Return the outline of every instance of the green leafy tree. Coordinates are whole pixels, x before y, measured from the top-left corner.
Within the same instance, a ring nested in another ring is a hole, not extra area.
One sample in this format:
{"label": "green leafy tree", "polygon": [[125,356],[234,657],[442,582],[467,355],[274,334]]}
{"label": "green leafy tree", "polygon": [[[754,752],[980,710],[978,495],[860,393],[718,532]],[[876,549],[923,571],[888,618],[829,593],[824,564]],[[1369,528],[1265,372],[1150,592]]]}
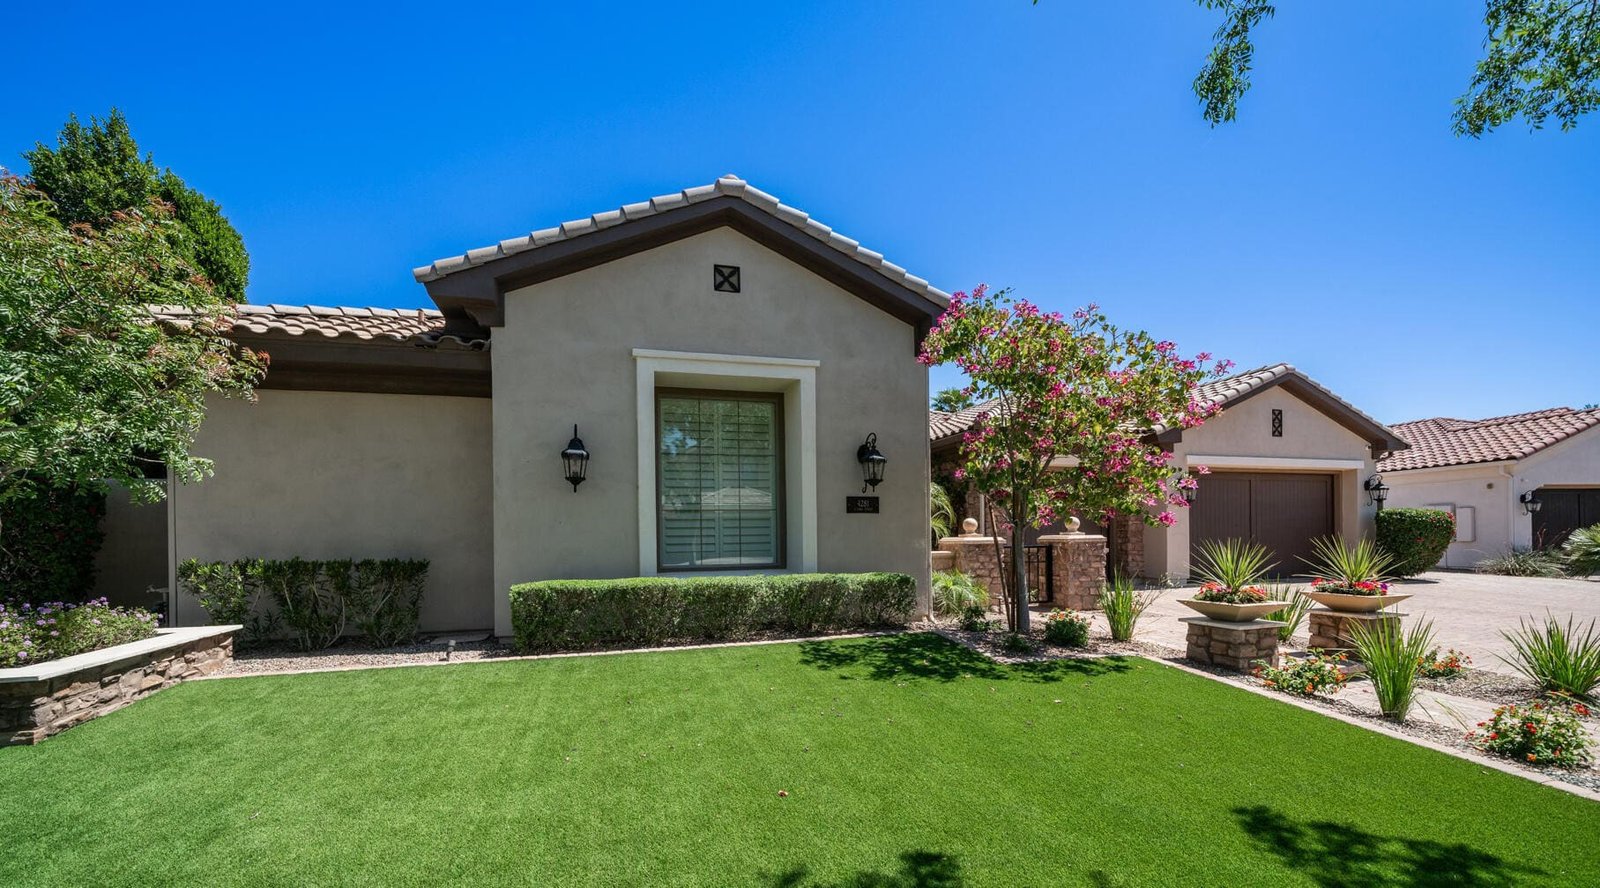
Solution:
{"label": "green leafy tree", "polygon": [[[1520,116],[1535,131],[1553,117],[1564,131],[1575,127],[1579,118],[1600,106],[1600,0],[1485,0],[1484,22],[1487,28],[1484,57],[1477,62],[1474,76],[1465,93],[1456,99],[1452,127],[1456,135],[1480,136]],[[1193,85],[1207,119],[1213,126],[1236,119],[1237,103],[1249,88],[1254,46],[1250,37],[1258,24],[1275,14],[1275,5],[1264,0],[1196,0],[1202,7],[1222,11],[1223,21],[1214,34],[1214,45]]]}
{"label": "green leafy tree", "polygon": [[[266,357],[239,347],[225,335],[232,304],[179,254],[170,242],[175,221],[165,205],[154,201],[144,211],[114,212],[103,226],[62,226],[47,195],[9,173],[0,177],[0,501],[36,495],[46,488],[101,489],[107,480],[119,482],[140,499],[158,499],[162,484],[144,477],[151,463],[162,463],[179,480],[196,480],[210,470],[210,462],[192,455],[189,448],[209,392],[250,398]],[[165,306],[159,319],[150,306]]]}
{"label": "green leafy tree", "polygon": [[178,254],[208,277],[221,296],[233,301],[244,301],[250,262],[241,237],[223,215],[218,205],[190,187],[170,169],[159,170],[149,153],[141,157],[124,115],[114,108],[106,120],[93,117],[86,127],[73,115],[65,124],[53,149],[41,143],[23,155],[31,166],[30,179],[53,200],[52,215],[66,225],[85,223],[103,228],[119,212],[145,210],[153,198],[171,205],[174,224],[164,227],[164,233]]}
{"label": "green leafy tree", "polygon": [[[1066,507],[1139,516],[1149,524],[1171,525],[1176,520],[1171,510],[1187,505],[1182,491],[1197,484],[1148,433],[1162,427],[1194,428],[1217,411],[1214,405],[1197,403],[1191,394],[1198,384],[1227,371],[1227,361],[1208,366],[1209,354],[1183,359],[1172,342],[1158,341],[1145,332],[1119,331],[1094,305],[1077,311],[1069,318],[981,286],[968,293],[957,293],[926,339],[920,359],[927,364],[955,363],[971,380],[964,394],[992,405],[963,436],[957,480],[968,480],[1002,510],[1002,531],[1011,534],[1011,554],[1007,584],[1013,630],[1027,630],[1027,589],[1024,565],[1024,527],[1050,525]],[[1051,465],[1059,456],[1076,459],[1077,468],[1061,472]]]}
{"label": "green leafy tree", "polygon": [[932,409],[944,412],[955,412],[972,406],[973,398],[960,388],[946,388],[936,393],[931,400]]}

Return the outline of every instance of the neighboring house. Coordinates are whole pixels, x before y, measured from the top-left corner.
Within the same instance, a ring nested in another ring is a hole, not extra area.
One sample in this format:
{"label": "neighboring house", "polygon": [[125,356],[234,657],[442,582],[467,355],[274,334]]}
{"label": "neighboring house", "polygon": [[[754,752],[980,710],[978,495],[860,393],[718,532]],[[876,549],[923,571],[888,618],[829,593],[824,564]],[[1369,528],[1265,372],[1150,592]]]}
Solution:
{"label": "neighboring house", "polygon": [[[1150,435],[1174,454],[1174,466],[1208,466],[1210,473],[1200,476],[1196,499],[1188,509],[1174,509],[1178,521],[1170,527],[1147,526],[1136,516],[1118,516],[1103,528],[1095,515],[1078,515],[1092,529],[1108,534],[1109,568],[1133,576],[1187,578],[1194,553],[1203,541],[1242,538],[1258,541],[1269,549],[1280,573],[1302,573],[1314,538],[1333,535],[1352,541],[1371,534],[1376,507],[1364,489],[1379,456],[1408,446],[1401,437],[1288,364],[1276,364],[1207,383],[1194,392],[1198,402],[1219,404],[1223,411],[1195,429],[1155,430]],[[981,405],[955,413],[932,413],[928,429],[935,472],[958,461],[961,436],[990,406]],[[968,509],[981,519],[978,500],[969,497]]]}
{"label": "neighboring house", "polygon": [[1441,566],[1466,569],[1480,561],[1516,549],[1558,546],[1574,529],[1600,523],[1600,409],[1562,408],[1476,420],[1433,418],[1398,424],[1394,429],[1414,445],[1412,449],[1380,461],[1379,468],[1392,491],[1387,503],[1392,506],[1427,507],[1451,511],[1457,518],[1457,537],[1447,550]]}
{"label": "neighboring house", "polygon": [[[182,559],[422,557],[432,561],[423,614],[424,630],[511,629],[508,588],[526,580],[675,574],[890,570],[915,576],[925,609],[928,591],[927,370],[915,360],[921,341],[947,303],[946,293],[731,175],[705,185],[507,240],[415,270],[439,311],[240,306],[233,336],[272,357],[257,404],[215,399],[192,449],[216,462],[216,476],[196,485],[176,485],[164,506],[121,509],[110,527],[163,523],[167,573]],[[857,449],[873,434],[889,468],[867,503]],[[574,491],[560,457],[575,429],[590,454],[586,479]],[[206,619],[191,596],[170,592],[176,625]],[[117,565],[102,560],[102,591],[119,580]]]}

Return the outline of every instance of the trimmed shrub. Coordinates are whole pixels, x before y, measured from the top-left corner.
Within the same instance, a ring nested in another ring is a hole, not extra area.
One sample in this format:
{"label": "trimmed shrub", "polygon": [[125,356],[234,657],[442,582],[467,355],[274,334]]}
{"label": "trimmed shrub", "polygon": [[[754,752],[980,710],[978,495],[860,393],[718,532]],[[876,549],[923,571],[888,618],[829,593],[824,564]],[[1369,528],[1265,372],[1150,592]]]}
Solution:
{"label": "trimmed shrub", "polygon": [[907,623],[915,605],[915,581],[899,573],[702,577],[651,577],[604,580],[557,580],[520,584],[510,590],[513,628],[518,648],[529,651],[573,650],[612,645],[655,646],[675,642],[734,640],[763,632],[805,636],[831,630]]}
{"label": "trimmed shrub", "polygon": [[39,604],[12,600],[0,600],[0,668],[22,666],[61,658],[152,637],[159,623],[156,615],[144,609],[111,607],[104,597],[80,604],[53,602]]}
{"label": "trimmed shrub", "polygon": [[1392,508],[1379,511],[1376,517],[1376,544],[1395,560],[1387,572],[1397,577],[1415,576],[1436,566],[1455,537],[1456,529],[1454,515],[1441,510],[1414,508]]}
{"label": "trimmed shrub", "polygon": [[215,624],[242,624],[240,644],[257,644],[277,635],[286,626],[296,647],[308,651],[325,649],[340,641],[350,623],[374,646],[383,647],[409,642],[416,637],[429,561],[420,559],[350,560],[313,561],[295,558],[285,560],[245,559],[232,562],[201,562],[190,558],[179,566],[179,579],[184,589],[195,596]]}
{"label": "trimmed shrub", "polygon": [[269,610],[264,606],[266,599],[259,584],[246,581],[247,566],[256,563],[249,561],[221,562],[204,562],[188,558],[178,566],[178,577],[181,587],[195,597],[207,613],[212,623],[220,625],[242,625],[237,641],[242,647],[258,644],[275,635],[281,626],[281,616],[274,610]]}
{"label": "trimmed shrub", "polygon": [[105,537],[100,523],[105,512],[105,494],[81,489],[43,488],[33,495],[0,502],[0,588],[14,602],[37,604],[85,601],[94,590],[94,559]]}

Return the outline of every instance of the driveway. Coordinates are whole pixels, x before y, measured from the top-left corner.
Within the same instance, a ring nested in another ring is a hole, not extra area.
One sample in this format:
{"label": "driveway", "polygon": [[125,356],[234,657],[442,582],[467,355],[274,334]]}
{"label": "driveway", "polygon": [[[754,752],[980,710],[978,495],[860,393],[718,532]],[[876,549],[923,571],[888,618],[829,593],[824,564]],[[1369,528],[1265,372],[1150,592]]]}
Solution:
{"label": "driveway", "polygon": [[[1572,614],[1580,625],[1600,618],[1600,581],[1567,579],[1517,578],[1442,571],[1395,583],[1395,590],[1415,596],[1398,607],[1407,616],[1406,625],[1419,618],[1432,620],[1437,643],[1443,648],[1453,647],[1471,656],[1474,667],[1510,674],[1516,673],[1496,656],[1509,650],[1499,631],[1516,627],[1521,618],[1542,619],[1547,611],[1563,621]],[[1176,619],[1196,614],[1177,601],[1193,593],[1193,587],[1165,590],[1142,619],[1136,639],[1183,650],[1185,626]],[[1104,628],[1103,618],[1096,618],[1100,628]]]}

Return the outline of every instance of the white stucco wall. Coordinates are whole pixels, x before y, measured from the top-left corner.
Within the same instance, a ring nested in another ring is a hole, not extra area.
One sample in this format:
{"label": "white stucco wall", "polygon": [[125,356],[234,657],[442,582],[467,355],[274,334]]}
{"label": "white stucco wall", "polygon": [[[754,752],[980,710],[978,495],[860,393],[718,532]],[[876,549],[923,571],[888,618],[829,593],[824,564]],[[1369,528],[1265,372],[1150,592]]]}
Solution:
{"label": "white stucco wall", "polygon": [[1449,506],[1474,508],[1472,541],[1455,542],[1448,548],[1442,567],[1469,568],[1481,560],[1533,545],[1533,518],[1520,504],[1521,494],[1547,487],[1600,487],[1600,429],[1591,428],[1522,460],[1446,468],[1383,472],[1384,479],[1392,489],[1388,505],[1408,507]]}
{"label": "white stucco wall", "polygon": [[[1360,486],[1374,472],[1370,442],[1281,387],[1274,387],[1228,408],[1198,428],[1186,431],[1174,450],[1175,465],[1208,464],[1214,472],[1233,470],[1254,472],[1301,471],[1335,474],[1335,527],[1344,538],[1351,541],[1372,533],[1374,509]],[[1177,509],[1177,523],[1168,528],[1147,526],[1145,534],[1145,573],[1150,576],[1166,573],[1178,579],[1189,576],[1190,524],[1187,510]],[[1271,410],[1284,410],[1283,437],[1271,436]],[[1206,459],[1213,456],[1228,457],[1226,461]]]}
{"label": "white stucco wall", "polygon": [[[927,542],[927,371],[915,361],[913,328],[731,229],[718,229],[506,294],[504,326],[493,331],[493,398],[496,632],[510,634],[508,587],[539,579],[624,577],[649,572],[640,557],[639,405],[637,349],[814,361],[816,568],[823,571],[893,570],[914,575],[926,605],[929,553]],[[883,511],[875,515],[845,515],[845,498],[862,490],[855,449],[873,432],[889,461],[886,479],[876,490]],[[576,493],[563,479],[558,455],[576,423],[591,456],[587,480]],[[715,292],[712,285],[714,263],[741,266],[742,293]],[[791,544],[789,568],[800,568]]]}
{"label": "white stucco wall", "polygon": [[[429,631],[489,628],[493,617],[490,436],[490,406],[487,399],[435,396],[266,390],[255,404],[218,398],[207,400],[207,414],[192,451],[215,461],[215,475],[195,485],[178,485],[170,501],[177,559],[228,560],[245,557],[330,559],[351,558],[422,557],[431,561],[421,623]],[[177,595],[178,626],[204,623],[207,617],[192,596]]]}

